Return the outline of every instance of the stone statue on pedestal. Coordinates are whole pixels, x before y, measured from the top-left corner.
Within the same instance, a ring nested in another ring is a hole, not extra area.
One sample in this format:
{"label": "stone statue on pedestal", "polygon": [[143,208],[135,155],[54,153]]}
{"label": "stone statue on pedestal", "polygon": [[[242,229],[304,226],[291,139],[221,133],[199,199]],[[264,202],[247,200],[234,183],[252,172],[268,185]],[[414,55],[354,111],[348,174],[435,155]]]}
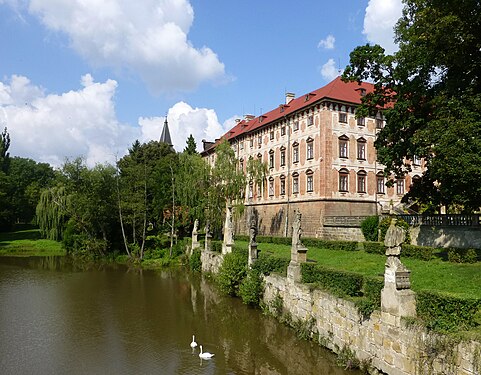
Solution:
{"label": "stone statue on pedestal", "polygon": [[250,212],[249,219],[249,243],[248,264],[250,268],[257,259],[258,257],[258,252],[257,247],[258,245],[256,241],[257,231],[257,217],[256,213],[254,209],[253,208]]}
{"label": "stone statue on pedestal", "polygon": [[198,228],[199,222],[197,218],[194,222],[194,225],[192,233],[192,250],[193,250],[200,247],[200,243],[198,241]]}
{"label": "stone statue on pedestal", "polygon": [[301,282],[301,263],[305,263],[307,260],[307,248],[302,244],[301,239],[302,232],[301,221],[302,216],[299,210],[295,211],[295,216],[292,228],[291,260],[287,272],[287,277],[289,281],[294,282]]}

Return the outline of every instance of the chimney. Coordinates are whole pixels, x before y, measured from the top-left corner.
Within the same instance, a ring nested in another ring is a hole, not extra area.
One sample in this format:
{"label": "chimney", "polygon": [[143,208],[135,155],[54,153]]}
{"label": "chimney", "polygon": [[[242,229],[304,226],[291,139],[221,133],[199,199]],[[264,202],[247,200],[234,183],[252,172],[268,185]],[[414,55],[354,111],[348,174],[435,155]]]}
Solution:
{"label": "chimney", "polygon": [[288,92],[286,93],[285,94],[285,104],[287,105],[295,98],[295,94],[293,93]]}
{"label": "chimney", "polygon": [[244,120],[246,123],[249,122],[249,121],[254,119],[255,117],[254,115],[246,114],[244,116]]}

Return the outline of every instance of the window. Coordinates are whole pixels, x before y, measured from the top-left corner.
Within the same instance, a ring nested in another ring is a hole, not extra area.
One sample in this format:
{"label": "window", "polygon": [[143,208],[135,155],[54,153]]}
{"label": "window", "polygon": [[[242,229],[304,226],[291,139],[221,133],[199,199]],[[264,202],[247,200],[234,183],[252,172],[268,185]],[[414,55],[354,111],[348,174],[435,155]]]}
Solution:
{"label": "window", "polygon": [[383,120],[381,119],[376,119],[376,128],[378,129],[382,129],[383,127]]}
{"label": "window", "polygon": [[293,176],[293,192],[294,194],[298,194],[299,192],[299,177],[298,173],[294,173]]}
{"label": "window", "polygon": [[365,118],[358,118],[357,121],[357,125],[360,126],[365,126]]}
{"label": "window", "polygon": [[244,141],[240,142],[240,150],[243,150],[244,148],[244,142],[242,142]]}
{"label": "window", "polygon": [[343,123],[347,123],[347,113],[339,113],[339,122]]}
{"label": "window", "polygon": [[254,139],[252,137],[250,140],[250,147],[252,148],[254,143]]}
{"label": "window", "polygon": [[314,144],[313,139],[309,139],[308,137],[307,141],[307,145],[306,152],[307,150],[307,155],[306,155],[308,160],[313,159],[314,155]]}
{"label": "window", "polygon": [[299,128],[299,121],[295,121],[293,124],[293,131],[297,131]]}
{"label": "window", "polygon": [[376,176],[377,182],[377,193],[380,194],[384,194],[385,192],[385,185],[383,172],[378,172]]}
{"label": "window", "polygon": [[307,126],[312,126],[314,124],[314,120],[313,115],[309,115],[311,116],[308,116],[307,121]]}
{"label": "window", "polygon": [[285,186],[286,188],[285,180],[285,176],[282,175],[280,178],[280,193],[281,195],[285,195]]}
{"label": "window", "polygon": [[244,163],[243,159],[240,159],[240,163],[239,167],[240,165],[240,170],[243,171],[244,167]]}
{"label": "window", "polygon": [[258,138],[258,142],[257,140],[258,144],[259,149],[260,148],[262,144],[262,135],[259,135]]}
{"label": "window", "polygon": [[312,169],[311,171],[310,169],[306,171],[306,191],[309,192],[313,192],[314,188],[313,175]]}
{"label": "window", "polygon": [[270,131],[270,140],[274,140],[274,131]]}
{"label": "window", "polygon": [[274,194],[274,179],[271,177],[270,176],[269,183],[269,196],[273,196]]}
{"label": "window", "polygon": [[296,142],[293,146],[293,163],[295,163],[299,162],[299,146]]}
{"label": "window", "polygon": [[262,183],[258,183],[257,186],[257,198],[260,199],[262,198]]}
{"label": "window", "polygon": [[281,166],[285,166],[286,162],[286,154],[285,149],[283,149],[281,148],[280,160],[280,164]]}
{"label": "window", "polygon": [[339,137],[339,157],[342,158],[348,158],[348,144],[349,138],[345,135],[341,135],[343,136]]}
{"label": "window", "polygon": [[366,160],[366,140],[363,138],[359,138],[357,141],[357,159],[362,160]]}
{"label": "window", "polygon": [[344,168],[339,171],[339,191],[342,192],[348,192],[348,181],[349,173],[347,169]]}
{"label": "window", "polygon": [[396,193],[399,195],[403,195],[404,193],[404,179],[397,179],[396,184]]}
{"label": "window", "polygon": [[274,168],[274,152],[275,151],[271,150],[269,152],[269,168]]}
{"label": "window", "polygon": [[261,162],[262,162],[262,155],[263,154],[259,153],[257,155],[258,160]]}
{"label": "window", "polygon": [[416,166],[420,166],[421,164],[421,158],[419,156],[415,155],[413,157],[413,165]]}
{"label": "window", "polygon": [[252,180],[249,184],[249,192],[248,196],[251,200],[253,197],[253,185]]}
{"label": "window", "polygon": [[281,136],[284,136],[286,133],[286,128],[287,127],[283,126],[281,128]]}
{"label": "window", "polygon": [[362,170],[357,173],[357,191],[360,193],[365,193],[366,191],[366,178],[367,174],[366,172]]}

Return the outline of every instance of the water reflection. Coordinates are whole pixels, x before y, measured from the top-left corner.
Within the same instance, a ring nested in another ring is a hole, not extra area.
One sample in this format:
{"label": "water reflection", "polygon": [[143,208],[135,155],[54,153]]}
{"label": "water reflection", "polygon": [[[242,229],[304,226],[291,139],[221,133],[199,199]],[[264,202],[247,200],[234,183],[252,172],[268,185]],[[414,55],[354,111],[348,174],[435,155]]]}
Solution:
{"label": "water reflection", "polygon": [[[133,270],[120,266],[80,267],[61,257],[23,259],[0,258],[0,299],[2,306],[0,313],[0,363],[6,374],[52,373],[91,374],[324,374],[340,375],[348,373],[335,366],[333,355],[314,344],[298,340],[294,332],[271,318],[262,315],[259,310],[246,307],[239,300],[219,295],[214,284],[205,279],[181,270],[169,270],[158,272]],[[210,360],[203,360],[198,357],[199,349],[191,350],[190,345],[192,334],[196,334],[196,341],[216,356]]]}

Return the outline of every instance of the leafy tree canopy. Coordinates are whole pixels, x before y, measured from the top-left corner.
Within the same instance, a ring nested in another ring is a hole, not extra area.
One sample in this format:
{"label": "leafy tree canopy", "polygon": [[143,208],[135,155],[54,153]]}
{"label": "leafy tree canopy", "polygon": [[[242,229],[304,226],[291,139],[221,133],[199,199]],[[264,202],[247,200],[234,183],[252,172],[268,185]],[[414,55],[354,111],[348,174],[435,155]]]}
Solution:
{"label": "leafy tree canopy", "polygon": [[416,156],[424,158],[427,170],[414,185],[407,197],[432,207],[441,204],[460,207],[465,211],[473,211],[481,207],[481,1],[477,0],[442,1],[404,0],[403,14],[395,28],[396,38],[400,50],[392,55],[386,55],[384,49],[377,45],[366,45],[355,48],[350,55],[350,64],[343,73],[343,79],[353,81],[371,80],[376,89],[362,98],[363,103],[357,112],[358,117],[375,114],[383,106],[386,125],[379,134],[375,144],[378,151],[378,160],[386,166],[386,174],[393,173],[400,177],[410,170],[409,160]]}

